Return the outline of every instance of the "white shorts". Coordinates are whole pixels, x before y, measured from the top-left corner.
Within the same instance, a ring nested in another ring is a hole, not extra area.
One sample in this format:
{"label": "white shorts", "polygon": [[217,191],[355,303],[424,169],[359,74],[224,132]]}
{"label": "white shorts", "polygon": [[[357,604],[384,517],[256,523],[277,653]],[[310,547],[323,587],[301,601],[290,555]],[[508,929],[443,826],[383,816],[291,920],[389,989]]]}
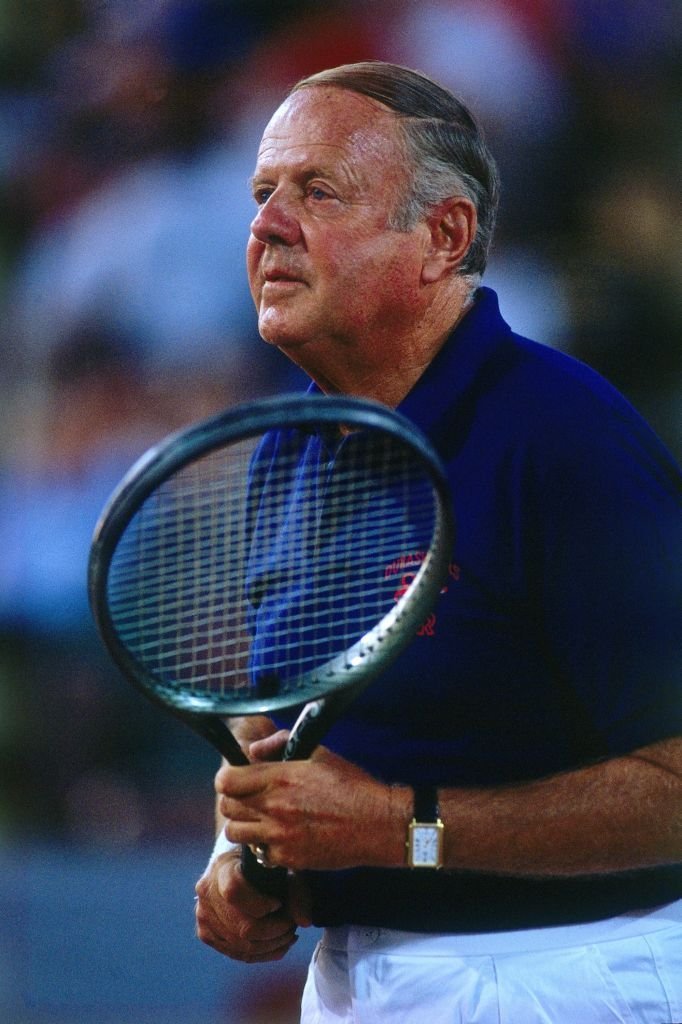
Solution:
{"label": "white shorts", "polygon": [[653,912],[632,914],[594,923],[515,932],[474,935],[426,935],[383,929],[352,927],[326,929],[313,955],[302,1001],[301,1024],[583,1024],[682,1024],[682,900]]}

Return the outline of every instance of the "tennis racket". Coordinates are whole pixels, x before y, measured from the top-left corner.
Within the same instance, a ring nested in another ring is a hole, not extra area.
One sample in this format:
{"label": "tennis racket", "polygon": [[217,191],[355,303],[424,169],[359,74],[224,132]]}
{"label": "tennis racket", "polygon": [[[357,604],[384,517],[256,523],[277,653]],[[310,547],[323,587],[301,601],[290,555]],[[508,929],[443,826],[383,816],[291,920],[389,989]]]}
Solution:
{"label": "tennis racket", "polygon": [[[235,715],[266,714],[303,705],[283,755],[286,760],[307,758],[351,700],[409,644],[430,612],[440,590],[452,553],[454,530],[447,480],[432,446],[410,421],[384,406],[364,399],[305,395],[277,397],[238,406],[174,434],[147,452],[128,472],[108,502],[95,529],[90,553],[88,582],[91,607],[103,641],[123,673],[143,693],[191,726],[235,766],[249,762],[223,719]],[[284,893],[285,868],[266,868],[246,846],[241,859],[245,876],[264,892]]]}

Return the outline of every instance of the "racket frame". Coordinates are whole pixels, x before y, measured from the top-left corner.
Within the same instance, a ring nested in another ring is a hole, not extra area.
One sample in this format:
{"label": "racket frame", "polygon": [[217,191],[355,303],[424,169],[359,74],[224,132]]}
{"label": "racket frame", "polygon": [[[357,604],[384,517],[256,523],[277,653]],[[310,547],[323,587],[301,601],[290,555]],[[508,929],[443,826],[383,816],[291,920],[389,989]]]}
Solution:
{"label": "racket frame", "polygon": [[[136,687],[192,725],[193,716],[223,716],[265,714],[306,703],[351,687],[353,695],[388,665],[411,641],[431,609],[445,577],[454,542],[454,523],[449,486],[442,464],[427,439],[415,425],[399,413],[371,400],[340,396],[287,395],[241,404],[172,434],[147,451],[128,471],[104,508],[95,527],[88,567],[88,592],[93,615],[99,631],[115,662]],[[107,599],[107,578],[116,547],[130,520],[157,487],[184,466],[220,448],[273,430],[299,428],[308,430],[341,424],[350,430],[368,428],[386,431],[417,452],[430,476],[436,498],[436,524],[432,544],[409,587],[378,623],[352,646],[301,677],[296,691],[265,698],[191,694],[165,683],[139,663],[122,642],[111,617]],[[217,738],[208,736],[204,727],[198,729],[216,745]]]}

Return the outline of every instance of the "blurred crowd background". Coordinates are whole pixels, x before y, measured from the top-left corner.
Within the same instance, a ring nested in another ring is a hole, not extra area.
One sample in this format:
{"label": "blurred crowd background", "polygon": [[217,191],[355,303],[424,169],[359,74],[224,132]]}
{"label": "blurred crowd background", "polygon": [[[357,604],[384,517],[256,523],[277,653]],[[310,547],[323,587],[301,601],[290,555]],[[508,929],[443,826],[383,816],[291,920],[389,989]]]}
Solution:
{"label": "blurred crowd background", "polygon": [[15,843],[50,841],[103,850],[176,848],[185,842],[210,844],[214,758],[193,735],[146,706],[109,665],[91,625],[85,589],[86,554],[97,515],[117,480],[141,451],[172,429],[242,399],[301,387],[297,371],[258,339],[242,254],[252,213],[247,182],[262,129],[288,87],[304,74],[341,63],[371,58],[393,60],[425,71],[459,93],[479,115],[501,167],[504,199],[487,282],[499,291],[503,314],[519,332],[572,353],[602,371],[641,410],[679,459],[682,455],[682,203],[679,187],[682,162],[682,5],[676,0],[247,0],[0,0],[0,839]]}

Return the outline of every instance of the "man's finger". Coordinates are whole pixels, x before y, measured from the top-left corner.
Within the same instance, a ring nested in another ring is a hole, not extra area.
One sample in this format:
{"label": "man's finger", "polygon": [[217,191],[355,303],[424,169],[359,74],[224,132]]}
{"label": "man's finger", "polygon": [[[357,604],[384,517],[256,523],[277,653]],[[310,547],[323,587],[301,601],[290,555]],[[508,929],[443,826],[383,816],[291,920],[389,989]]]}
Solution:
{"label": "man's finger", "polygon": [[289,736],[289,730],[282,729],[265,738],[252,742],[249,747],[249,755],[253,762],[258,762],[277,761],[281,759]]}
{"label": "man's finger", "polygon": [[253,796],[263,791],[267,786],[269,774],[273,767],[266,763],[256,764],[238,767],[226,765],[220,768],[215,777],[214,786],[216,793],[238,798]]}
{"label": "man's finger", "polygon": [[196,934],[200,940],[225,956],[245,962],[262,962],[281,959],[298,939],[294,929],[289,927],[271,937],[260,938],[244,937],[223,931],[218,927],[197,916]]}

